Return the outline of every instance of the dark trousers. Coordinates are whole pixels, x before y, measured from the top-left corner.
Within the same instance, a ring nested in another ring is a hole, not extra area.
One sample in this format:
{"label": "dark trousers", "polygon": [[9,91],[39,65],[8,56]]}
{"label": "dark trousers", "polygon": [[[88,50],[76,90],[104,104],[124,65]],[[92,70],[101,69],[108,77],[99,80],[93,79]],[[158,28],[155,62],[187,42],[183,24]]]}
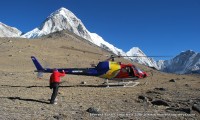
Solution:
{"label": "dark trousers", "polygon": [[50,103],[53,104],[55,101],[55,99],[58,93],[59,83],[51,83],[50,86],[51,89],[52,87],[53,91],[51,97]]}

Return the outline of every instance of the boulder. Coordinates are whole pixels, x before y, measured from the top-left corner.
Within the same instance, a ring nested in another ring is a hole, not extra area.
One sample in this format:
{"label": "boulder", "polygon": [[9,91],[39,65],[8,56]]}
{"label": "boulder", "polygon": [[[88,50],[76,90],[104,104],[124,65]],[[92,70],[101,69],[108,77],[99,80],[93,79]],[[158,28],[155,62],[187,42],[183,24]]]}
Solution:
{"label": "boulder", "polygon": [[102,112],[98,111],[100,110],[93,107],[91,107],[86,110],[86,111],[93,114],[100,114]]}
{"label": "boulder", "polygon": [[158,105],[158,106],[162,105],[165,106],[169,106],[169,105],[166,101],[162,100],[155,100],[151,102],[153,105]]}

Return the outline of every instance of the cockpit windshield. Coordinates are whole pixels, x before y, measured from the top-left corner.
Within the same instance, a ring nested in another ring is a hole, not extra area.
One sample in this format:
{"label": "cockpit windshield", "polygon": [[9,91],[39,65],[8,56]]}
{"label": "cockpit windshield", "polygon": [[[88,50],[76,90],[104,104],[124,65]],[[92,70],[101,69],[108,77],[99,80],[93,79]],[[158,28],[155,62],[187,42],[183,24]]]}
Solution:
{"label": "cockpit windshield", "polygon": [[135,67],[135,68],[139,73],[143,73],[140,69]]}

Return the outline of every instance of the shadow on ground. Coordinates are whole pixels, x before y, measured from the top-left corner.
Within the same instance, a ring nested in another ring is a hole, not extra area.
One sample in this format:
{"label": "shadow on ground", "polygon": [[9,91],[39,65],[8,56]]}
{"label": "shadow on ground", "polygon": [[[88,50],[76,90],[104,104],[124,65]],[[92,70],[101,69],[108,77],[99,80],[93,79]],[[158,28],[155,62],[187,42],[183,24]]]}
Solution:
{"label": "shadow on ground", "polygon": [[[99,86],[99,88],[108,86],[106,85],[71,85],[63,86],[61,85],[59,86],[64,88],[65,87],[93,87],[98,88]],[[31,88],[41,87],[42,88],[47,88],[50,86],[19,86],[5,85],[0,85],[3,87],[18,87]],[[120,86],[118,85],[108,85],[111,86]]]}
{"label": "shadow on ground", "polygon": [[43,100],[29,99],[22,98],[18,97],[0,97],[2,98],[6,98],[14,101],[15,100],[26,101],[35,102],[48,104],[50,103]]}

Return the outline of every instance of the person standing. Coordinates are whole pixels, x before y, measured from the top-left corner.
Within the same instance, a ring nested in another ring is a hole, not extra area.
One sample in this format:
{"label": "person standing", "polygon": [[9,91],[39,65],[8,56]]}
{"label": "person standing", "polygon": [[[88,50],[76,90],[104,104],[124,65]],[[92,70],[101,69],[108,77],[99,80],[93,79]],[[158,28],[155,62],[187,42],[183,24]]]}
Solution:
{"label": "person standing", "polygon": [[57,69],[54,69],[52,75],[51,73],[49,84],[50,82],[50,89],[53,89],[52,96],[51,94],[50,104],[57,104],[57,102],[55,102],[56,97],[57,97],[59,85],[61,81],[60,78],[61,77],[65,76],[65,71],[63,70],[61,74]]}

